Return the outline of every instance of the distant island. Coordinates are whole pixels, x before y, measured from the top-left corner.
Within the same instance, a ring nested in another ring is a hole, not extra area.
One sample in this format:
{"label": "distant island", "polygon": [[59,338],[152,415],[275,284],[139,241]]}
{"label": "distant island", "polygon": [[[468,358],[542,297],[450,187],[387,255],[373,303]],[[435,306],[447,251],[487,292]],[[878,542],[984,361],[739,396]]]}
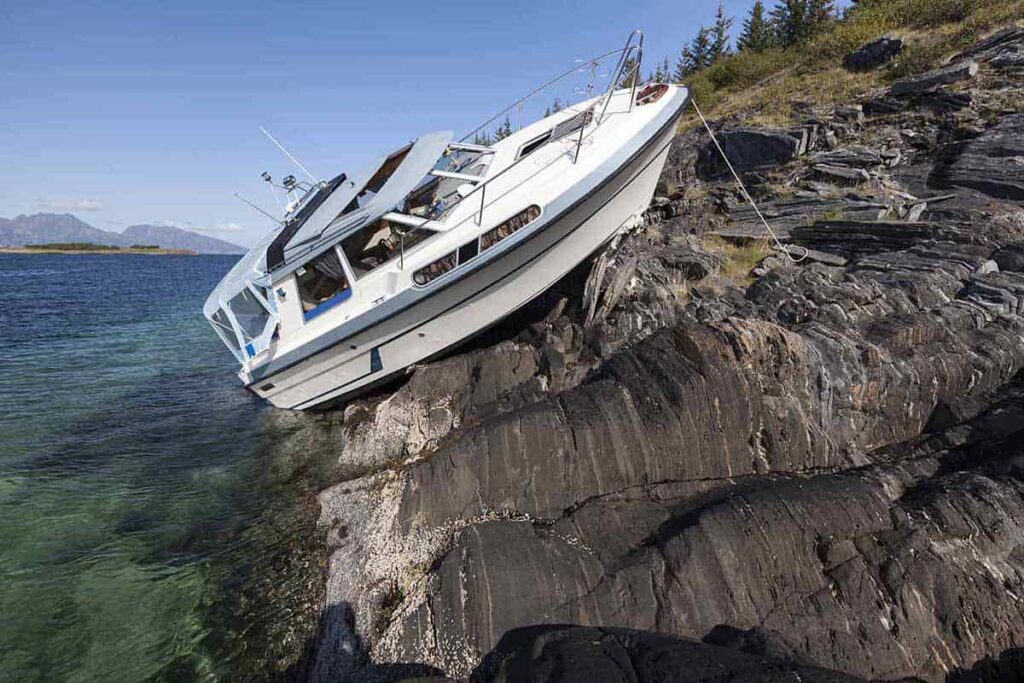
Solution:
{"label": "distant island", "polygon": [[127,246],[117,246],[100,244],[88,242],[54,242],[51,243],[27,244],[23,246],[0,246],[0,253],[19,253],[42,254],[48,253],[69,254],[135,254],[158,255],[197,255],[196,251],[191,249],[173,248],[163,248],[158,245],[149,245],[135,244]]}
{"label": "distant island", "polygon": [[[14,247],[19,253],[36,252],[54,253],[66,251],[70,253],[186,253],[209,254],[244,254],[247,248],[226,241],[180,228],[162,225],[132,225],[119,232],[100,230],[69,214],[38,213],[33,215],[20,215],[12,219],[0,218],[0,250],[9,251]],[[148,245],[160,245],[156,252]]]}

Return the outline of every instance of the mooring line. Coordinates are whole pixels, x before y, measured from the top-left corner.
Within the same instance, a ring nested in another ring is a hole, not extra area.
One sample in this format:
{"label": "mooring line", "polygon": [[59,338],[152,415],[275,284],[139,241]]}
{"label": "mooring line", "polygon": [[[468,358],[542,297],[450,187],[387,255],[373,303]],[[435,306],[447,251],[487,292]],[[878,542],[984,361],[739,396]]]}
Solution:
{"label": "mooring line", "polygon": [[782,252],[794,263],[800,263],[808,257],[810,251],[805,247],[799,247],[804,252],[799,258],[793,255],[788,247],[783,244],[764,216],[731,163],[712,129],[700,109],[695,99],[691,95],[691,101],[697,113],[713,142],[736,182],[743,196],[753,208],[761,222],[775,243],[776,249]]}

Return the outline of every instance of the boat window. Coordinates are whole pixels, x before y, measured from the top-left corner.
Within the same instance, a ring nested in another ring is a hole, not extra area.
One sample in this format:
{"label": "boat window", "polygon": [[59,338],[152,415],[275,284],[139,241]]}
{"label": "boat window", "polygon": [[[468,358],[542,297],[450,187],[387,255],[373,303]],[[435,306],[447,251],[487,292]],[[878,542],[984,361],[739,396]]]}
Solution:
{"label": "boat window", "polygon": [[480,238],[480,250],[483,251],[493,246],[502,240],[510,236],[539,217],[541,212],[539,206],[533,205],[488,231],[482,234]]}
{"label": "boat window", "polygon": [[550,130],[523,145],[516,158],[520,159],[527,156],[551,141],[557,140],[579,130],[590,123],[593,118],[593,109],[590,108],[560,123]]}
{"label": "boat window", "polygon": [[308,320],[336,305],[348,299],[351,295],[351,288],[340,257],[332,248],[295,271],[305,321]]}
{"label": "boat window", "polygon": [[476,256],[479,252],[479,247],[478,240],[476,239],[461,246],[458,251],[458,259],[460,264],[468,261]]}
{"label": "boat window", "polygon": [[210,320],[218,334],[224,342],[236,354],[240,353],[241,349],[236,335],[229,319],[224,310],[219,308],[215,312]]}
{"label": "boat window", "polygon": [[356,278],[360,278],[397,257],[403,245],[404,234],[404,249],[407,250],[431,238],[438,233],[422,228],[418,229],[399,225],[383,219],[379,220],[351,234],[342,241],[342,248]]}
{"label": "boat window", "polygon": [[540,216],[540,207],[532,205],[484,234],[477,240],[473,240],[464,244],[454,251],[415,271],[412,279],[415,284],[421,286],[425,285],[476,257],[480,252],[492,246],[530,223]]}
{"label": "boat window", "polygon": [[270,313],[261,301],[248,289],[244,289],[229,302],[230,309],[243,333],[244,337],[248,340],[256,339],[262,336],[271,317]]}
{"label": "boat window", "polygon": [[457,258],[457,252],[452,252],[426,266],[416,271],[413,276],[413,281],[419,285],[424,285],[452,270],[458,265]]}
{"label": "boat window", "polygon": [[551,131],[547,131],[546,133],[524,144],[516,158],[518,159],[527,156],[549,142],[551,138]]}

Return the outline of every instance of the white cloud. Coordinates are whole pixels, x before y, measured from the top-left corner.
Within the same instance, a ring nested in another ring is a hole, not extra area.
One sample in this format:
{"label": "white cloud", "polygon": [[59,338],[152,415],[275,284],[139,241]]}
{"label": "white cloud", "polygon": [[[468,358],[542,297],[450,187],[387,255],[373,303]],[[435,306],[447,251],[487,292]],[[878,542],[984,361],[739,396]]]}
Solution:
{"label": "white cloud", "polygon": [[102,201],[93,199],[37,199],[36,204],[41,208],[47,210],[70,211],[80,211],[85,212],[98,211],[104,208],[104,204]]}

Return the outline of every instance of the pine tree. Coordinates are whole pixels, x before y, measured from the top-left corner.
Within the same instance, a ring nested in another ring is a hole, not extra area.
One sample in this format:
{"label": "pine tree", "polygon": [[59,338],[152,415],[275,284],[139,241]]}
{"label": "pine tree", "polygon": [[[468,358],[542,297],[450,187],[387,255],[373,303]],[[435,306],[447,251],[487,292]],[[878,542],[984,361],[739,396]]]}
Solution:
{"label": "pine tree", "polygon": [[648,76],[648,82],[661,83],[667,83],[672,75],[670,69],[668,57],[658,64],[654,72]]}
{"label": "pine tree", "polygon": [[737,42],[739,51],[746,51],[759,52],[772,46],[774,42],[773,30],[765,15],[765,9],[762,0],[756,0],[751,10],[750,16],[744,23],[742,33]]}
{"label": "pine tree", "polygon": [[555,113],[563,109],[565,105],[558,97],[555,97],[553,102],[551,106],[551,113]]}
{"label": "pine tree", "polygon": [[782,0],[771,12],[771,23],[775,33],[778,44],[786,47],[807,39],[836,17],[836,9],[834,0]]}
{"label": "pine tree", "polygon": [[783,47],[788,47],[796,43],[804,36],[807,19],[807,0],[782,0],[779,4],[772,8],[771,15],[772,28],[774,29],[776,42]]}
{"label": "pine tree", "polygon": [[821,29],[824,25],[837,18],[837,10],[835,0],[808,0],[807,18],[809,24],[809,28],[812,33]]}
{"label": "pine tree", "polygon": [[496,141],[499,141],[512,135],[513,132],[509,116],[507,114],[504,123],[498,126],[494,136]]}
{"label": "pine tree", "polygon": [[711,65],[713,61],[712,47],[713,43],[713,29],[702,27],[693,39],[690,44],[682,49],[677,65],[675,77],[675,81],[681,81],[692,74]]}
{"label": "pine tree", "polygon": [[636,59],[632,57],[627,57],[625,61],[621,72],[622,76],[617,86],[619,88],[630,88],[633,81],[633,73],[636,68]]}
{"label": "pine tree", "polygon": [[730,37],[729,32],[734,22],[732,18],[725,15],[723,3],[720,1],[715,17],[715,21],[710,30],[710,36],[711,40],[710,49],[710,62],[712,63],[719,58],[730,54]]}

